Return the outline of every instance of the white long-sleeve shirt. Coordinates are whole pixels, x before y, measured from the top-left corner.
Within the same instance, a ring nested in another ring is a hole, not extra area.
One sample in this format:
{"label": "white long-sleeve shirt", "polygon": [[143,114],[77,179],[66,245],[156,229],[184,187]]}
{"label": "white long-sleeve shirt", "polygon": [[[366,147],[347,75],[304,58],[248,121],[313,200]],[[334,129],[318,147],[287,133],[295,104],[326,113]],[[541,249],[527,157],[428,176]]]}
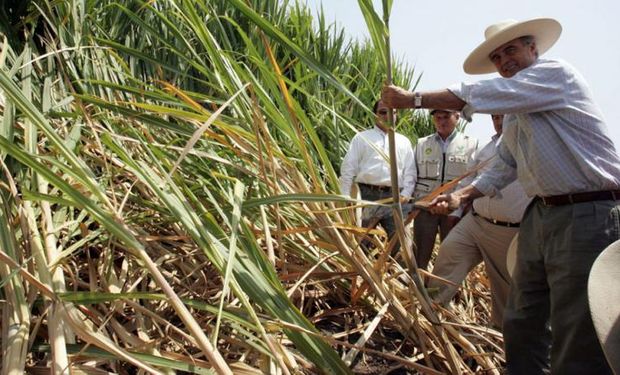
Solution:
{"label": "white long-sleeve shirt", "polygon": [[[520,222],[524,212],[531,199],[525,193],[521,185],[518,181],[514,181],[501,190],[501,194],[498,194],[493,197],[486,196],[473,200],[473,207],[475,212],[484,217],[505,222],[516,223]],[[491,141],[478,151],[471,164],[472,168],[482,163],[496,155],[499,144],[502,141],[498,135],[494,135]],[[491,167],[491,163],[487,165],[477,172],[476,175],[480,175]]]}
{"label": "white long-sleeve shirt", "polygon": [[[356,134],[352,140],[341,165],[340,185],[342,194],[350,195],[353,182],[379,186],[391,186],[389,156],[389,147],[388,134],[375,126],[374,128]],[[415,186],[416,174],[413,150],[410,140],[402,134],[395,133],[395,140],[398,174],[398,183],[401,190],[401,196],[410,197]]]}
{"label": "white long-sleeve shirt", "polygon": [[584,79],[571,65],[559,60],[539,59],[529,67],[508,78],[498,78],[454,85],[448,89],[468,104],[463,109],[465,117],[472,113],[504,114],[503,140],[498,149],[498,157],[491,168],[474,181],[473,185],[485,195],[492,195],[517,178],[529,196],[545,196],[592,191],[620,189],[620,158],[610,138],[602,115],[595,103]]}

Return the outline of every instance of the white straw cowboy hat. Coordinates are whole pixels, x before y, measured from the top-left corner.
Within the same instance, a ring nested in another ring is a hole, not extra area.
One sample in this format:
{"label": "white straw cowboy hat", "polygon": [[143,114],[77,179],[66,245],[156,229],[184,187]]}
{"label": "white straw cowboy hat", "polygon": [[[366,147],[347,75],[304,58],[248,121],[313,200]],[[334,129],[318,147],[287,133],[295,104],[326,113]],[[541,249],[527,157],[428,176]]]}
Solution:
{"label": "white straw cowboy hat", "polygon": [[549,49],[558,39],[561,33],[562,28],[559,22],[550,18],[536,18],[527,21],[505,20],[489,26],[485,31],[485,40],[468,56],[463,65],[464,71],[469,74],[483,74],[497,72],[495,67],[488,57],[490,53],[502,45],[510,41],[523,36],[533,36],[540,56]]}
{"label": "white straw cowboy hat", "polygon": [[610,245],[598,256],[591,269],[588,282],[588,297],[591,315],[598,338],[601,344],[606,357],[614,373],[620,374],[620,260],[620,241],[616,241]]}

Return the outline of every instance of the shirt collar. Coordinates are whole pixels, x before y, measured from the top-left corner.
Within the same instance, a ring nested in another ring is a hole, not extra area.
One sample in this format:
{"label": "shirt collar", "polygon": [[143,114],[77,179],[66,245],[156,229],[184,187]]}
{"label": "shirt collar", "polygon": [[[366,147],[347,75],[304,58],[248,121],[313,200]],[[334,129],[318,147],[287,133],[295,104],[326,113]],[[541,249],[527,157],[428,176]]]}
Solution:
{"label": "shirt collar", "polygon": [[502,139],[503,135],[498,135],[496,134],[492,136],[492,141],[494,142],[495,146],[498,146],[500,143]]}
{"label": "shirt collar", "polygon": [[451,142],[456,135],[457,133],[457,129],[455,128],[451,134],[447,137],[445,141],[442,138],[436,131],[435,136],[437,140],[442,142],[447,143]]}
{"label": "shirt collar", "polygon": [[385,132],[375,124],[374,126],[374,130],[380,133],[381,134],[387,134],[387,132]]}

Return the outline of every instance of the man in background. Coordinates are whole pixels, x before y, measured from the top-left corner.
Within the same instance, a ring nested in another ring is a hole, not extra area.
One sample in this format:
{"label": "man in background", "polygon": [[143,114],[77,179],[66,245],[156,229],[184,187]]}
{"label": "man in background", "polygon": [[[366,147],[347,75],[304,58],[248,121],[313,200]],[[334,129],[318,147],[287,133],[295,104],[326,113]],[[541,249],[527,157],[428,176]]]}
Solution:
{"label": "man in background", "polygon": [[[340,185],[342,194],[351,195],[352,184],[357,182],[362,200],[374,201],[392,197],[387,120],[388,109],[380,100],[374,104],[373,111],[376,115],[374,127],[354,135],[341,165]],[[400,196],[404,198],[410,198],[415,184],[415,166],[412,146],[410,140],[402,134],[395,133],[395,140]],[[386,210],[378,210],[373,206],[364,208],[362,216],[362,226],[367,227],[378,222],[385,230],[390,240],[396,231],[392,214],[385,214]]]}
{"label": "man in background", "polygon": [[[468,163],[473,157],[478,146],[478,141],[460,132],[456,129],[459,119],[459,113],[451,110],[439,110],[435,109],[430,111],[436,132],[418,140],[415,151],[415,158],[417,173],[414,195],[416,200],[425,196],[438,187],[460,176],[466,172]],[[459,219],[459,215],[443,215],[433,214],[427,211],[420,211],[414,222],[414,239],[415,245],[414,254],[419,268],[426,269],[430,260],[438,231],[442,241]]]}
{"label": "man in background", "polygon": [[[520,221],[526,208],[530,201],[518,181],[514,181],[493,197],[482,197],[474,200],[471,209],[453,229],[442,243],[439,249],[432,273],[450,283],[432,277],[428,284],[429,288],[438,288],[439,292],[433,299],[442,304],[447,305],[457,292],[458,287],[473,268],[483,261],[490,283],[492,307],[491,315],[492,325],[501,330],[504,310],[509,293],[510,281],[506,259],[508,249],[512,240],[519,230]],[[491,115],[496,133],[489,142],[477,152],[468,169],[476,168],[483,163],[487,163],[472,176],[460,182],[459,187],[467,186],[477,176],[489,168],[489,162],[495,157],[502,132],[503,115]]]}

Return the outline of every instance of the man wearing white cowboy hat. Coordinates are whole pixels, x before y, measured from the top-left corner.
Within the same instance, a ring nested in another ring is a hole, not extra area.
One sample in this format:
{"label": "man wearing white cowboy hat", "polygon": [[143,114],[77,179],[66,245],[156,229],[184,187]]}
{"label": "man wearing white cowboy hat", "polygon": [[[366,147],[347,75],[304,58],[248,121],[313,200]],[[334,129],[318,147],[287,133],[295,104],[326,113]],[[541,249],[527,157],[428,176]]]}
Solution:
{"label": "man wearing white cowboy hat", "polygon": [[595,334],[589,311],[586,292],[588,273],[598,254],[619,237],[620,207],[620,159],[610,138],[601,112],[595,103],[585,80],[574,68],[563,61],[538,58],[560,38],[561,26],[557,21],[546,17],[522,22],[504,21],[490,26],[485,32],[485,41],[471,53],[464,63],[464,71],[471,74],[498,72],[501,77],[470,83],[461,83],[444,90],[413,93],[394,86],[383,87],[382,100],[391,108],[441,108],[461,110],[466,118],[473,113],[505,114],[502,141],[492,168],[476,178],[471,185],[436,199],[431,207],[432,212],[446,212],[483,195],[493,195],[517,178],[528,195],[534,198],[528,207],[521,222],[517,262],[503,323],[507,365],[510,374],[540,374],[549,372],[549,355],[553,374],[606,374],[611,373]]}

